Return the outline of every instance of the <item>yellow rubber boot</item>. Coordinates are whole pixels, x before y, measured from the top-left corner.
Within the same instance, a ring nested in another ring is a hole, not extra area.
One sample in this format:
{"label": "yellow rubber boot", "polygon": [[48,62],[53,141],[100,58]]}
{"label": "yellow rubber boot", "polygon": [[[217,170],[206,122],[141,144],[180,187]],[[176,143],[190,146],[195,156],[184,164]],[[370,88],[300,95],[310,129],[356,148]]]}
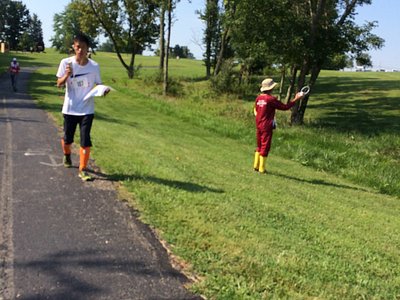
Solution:
{"label": "yellow rubber boot", "polygon": [[260,155],[259,162],[259,172],[262,173],[266,173],[265,166],[266,157]]}
{"label": "yellow rubber boot", "polygon": [[260,158],[260,153],[257,151],[256,150],[254,157],[254,163],[253,167],[255,171],[258,171],[259,170]]}

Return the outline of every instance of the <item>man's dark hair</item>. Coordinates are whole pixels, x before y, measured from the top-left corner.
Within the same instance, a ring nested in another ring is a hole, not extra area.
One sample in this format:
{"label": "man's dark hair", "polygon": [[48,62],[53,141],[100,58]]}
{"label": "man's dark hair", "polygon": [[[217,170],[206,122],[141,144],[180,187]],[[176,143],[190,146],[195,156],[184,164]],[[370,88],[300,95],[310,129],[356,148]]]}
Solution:
{"label": "man's dark hair", "polygon": [[90,42],[89,37],[82,33],[79,33],[74,37],[73,42],[87,43],[85,44],[89,47],[90,46]]}

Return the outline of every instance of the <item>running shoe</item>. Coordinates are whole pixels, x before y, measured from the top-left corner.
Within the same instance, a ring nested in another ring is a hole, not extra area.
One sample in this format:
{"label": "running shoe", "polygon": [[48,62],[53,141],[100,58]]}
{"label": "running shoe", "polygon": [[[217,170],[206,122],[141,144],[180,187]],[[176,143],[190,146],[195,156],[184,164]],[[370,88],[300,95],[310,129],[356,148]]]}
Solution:
{"label": "running shoe", "polygon": [[68,168],[72,167],[71,155],[69,154],[65,154],[67,155],[64,155],[63,161],[64,167]]}
{"label": "running shoe", "polygon": [[85,171],[80,171],[79,173],[79,177],[83,180],[81,181],[92,181],[92,177]]}

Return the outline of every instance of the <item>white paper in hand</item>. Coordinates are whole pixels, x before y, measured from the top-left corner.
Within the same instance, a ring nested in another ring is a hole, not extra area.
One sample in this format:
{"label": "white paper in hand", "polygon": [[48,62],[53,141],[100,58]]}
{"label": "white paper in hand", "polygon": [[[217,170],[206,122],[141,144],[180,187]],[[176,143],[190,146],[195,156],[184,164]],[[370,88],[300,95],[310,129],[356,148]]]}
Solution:
{"label": "white paper in hand", "polygon": [[108,92],[111,90],[114,90],[110,87],[105,85],[96,85],[83,99],[84,101],[92,97],[96,97],[103,96]]}

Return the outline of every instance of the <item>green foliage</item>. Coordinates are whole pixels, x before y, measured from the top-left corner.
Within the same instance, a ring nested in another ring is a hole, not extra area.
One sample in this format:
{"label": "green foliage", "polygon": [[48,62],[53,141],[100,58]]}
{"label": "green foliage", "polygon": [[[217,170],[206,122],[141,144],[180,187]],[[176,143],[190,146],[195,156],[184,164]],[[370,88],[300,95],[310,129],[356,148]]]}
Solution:
{"label": "green foliage", "polygon": [[343,69],[350,66],[351,68],[352,64],[352,61],[350,57],[348,55],[344,54],[339,54],[327,58],[323,65],[323,69],[326,70],[338,70]]}
{"label": "green foliage", "polygon": [[114,44],[109,39],[107,40],[100,45],[97,50],[99,51],[108,52],[115,52]]}
{"label": "green foliage", "polygon": [[226,60],[223,64],[220,73],[210,78],[210,83],[211,89],[215,92],[219,94],[222,93],[233,93],[234,91],[234,87],[236,86],[237,82],[237,72],[234,71],[234,61],[232,60]]}
{"label": "green foliage", "polygon": [[[345,55],[350,53],[355,57],[359,57],[366,51],[383,47],[383,40],[371,32],[378,25],[374,22],[369,22],[361,26],[357,25],[354,20],[357,7],[366,4],[370,4],[371,0],[349,1],[327,1],[321,0],[313,1],[303,0],[299,1],[279,0],[254,0],[250,1],[237,1],[235,16],[231,28],[232,44],[238,57],[250,73],[254,70],[260,70],[266,66],[275,64],[284,65],[293,70],[292,76],[296,77],[297,90],[306,84],[313,87],[323,66],[332,69],[338,69],[346,64]],[[303,124],[303,118],[310,95],[309,95],[294,106],[291,120],[293,124]],[[266,9],[253,9],[260,6]]]}
{"label": "green foliage", "polygon": [[206,74],[208,78],[211,74],[211,68],[214,67],[215,69],[216,62],[216,58],[221,47],[220,43],[221,35],[221,22],[219,2],[218,0],[207,0],[205,6],[204,12],[199,11],[198,13],[200,18],[205,24],[204,36],[203,40],[205,47],[204,59],[206,67]]}
{"label": "green foliage", "polygon": [[356,64],[359,66],[370,67],[374,66],[372,64],[372,60],[369,54],[363,53],[362,53],[357,57],[356,58]]}
{"label": "green foliage", "polygon": [[170,48],[170,57],[173,58],[183,58],[194,59],[194,55],[192,54],[187,46],[181,46],[177,44],[172,48]]}
{"label": "green foliage", "polygon": [[21,1],[1,0],[0,3],[1,10],[0,11],[0,40],[7,42],[10,50],[24,50],[19,48],[21,38],[25,41],[27,38],[27,36],[23,34],[28,30],[31,19],[29,12],[25,5]]}
{"label": "green foliage", "polygon": [[[142,52],[148,46],[155,42],[158,34],[158,27],[156,23],[157,12],[158,6],[157,1],[122,1],[100,0],[80,0],[83,5],[85,5],[92,10],[84,13],[88,15],[94,15],[97,21],[101,26],[107,37],[112,41],[115,50],[118,55],[120,61],[128,73],[129,78],[134,78],[134,65],[135,55]],[[125,52],[131,54],[130,63],[126,62],[120,54]]]}
{"label": "green foliage", "polygon": [[[94,39],[98,36],[98,22],[90,15],[84,12],[88,10],[86,6],[79,1],[73,1],[67,5],[62,13],[54,15],[53,19],[54,23],[53,24],[54,36],[51,38],[52,44],[60,53],[68,53],[72,52],[73,38],[79,33],[83,32],[91,38],[90,45],[91,48],[96,48],[97,44]],[[90,21],[91,26],[84,26]]]}
{"label": "green foliage", "polygon": [[33,14],[33,17],[30,19],[28,27],[22,34],[19,39],[18,48],[19,50],[35,52],[41,52],[45,50],[45,46],[43,40],[42,25],[36,14]]}
{"label": "green foliage", "polygon": [[29,28],[29,32],[32,39],[33,44],[32,46],[34,51],[39,52],[44,51],[45,49],[45,45],[43,39],[43,35],[42,24],[37,15],[33,14]]}

